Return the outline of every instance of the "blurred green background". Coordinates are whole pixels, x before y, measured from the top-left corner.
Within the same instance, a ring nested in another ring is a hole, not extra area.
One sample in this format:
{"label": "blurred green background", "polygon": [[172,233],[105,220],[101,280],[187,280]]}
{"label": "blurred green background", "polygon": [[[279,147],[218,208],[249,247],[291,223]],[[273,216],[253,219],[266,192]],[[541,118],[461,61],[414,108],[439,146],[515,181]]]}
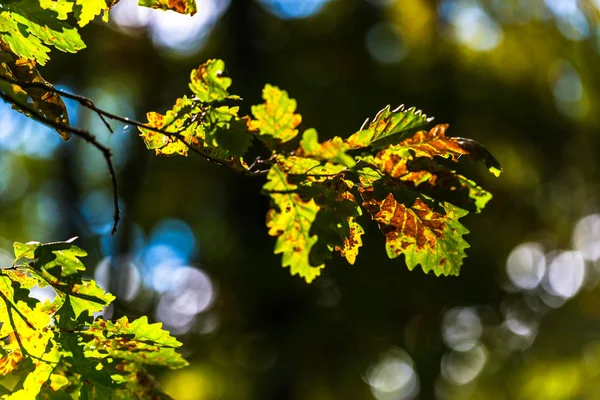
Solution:
{"label": "blurred green background", "polygon": [[[310,286],[281,267],[263,223],[269,200],[259,194],[263,179],[243,177],[195,156],[160,158],[145,149],[136,129],[119,126],[111,137],[98,117],[69,103],[72,124],[91,130],[114,150],[124,217],[115,236],[110,236],[112,205],[110,182],[100,153],[76,137],[64,144],[57,134],[0,104],[0,264],[10,264],[12,241],[56,241],[79,235],[78,245],[90,252],[86,262],[93,277],[119,297],[105,316],[150,315],[179,337],[191,366],[179,371],[157,371],[158,380],[176,400],[355,399],[399,400],[418,399],[600,399],[600,189],[598,182],[600,140],[600,0],[550,0],[198,0],[199,13],[193,17],[137,8],[135,0],[123,0],[113,9],[109,24],[96,23],[82,31],[89,48],[75,55],[55,52],[43,75],[63,89],[91,97],[101,108],[143,121],[146,111],[164,112],[186,91],[190,71],[209,58],[224,58],[233,81],[232,92],[243,96],[242,112],[258,102],[265,82],[285,88],[298,102],[304,128],[316,127],[321,138],[350,135],[385,105],[410,104],[451,125],[450,135],[472,138],[484,144],[504,165],[504,174],[497,180],[481,168],[472,176],[495,196],[482,214],[465,217],[470,247],[460,277],[441,278],[406,269],[401,259],[386,259],[383,236],[367,221],[366,243],[353,267],[336,258]],[[53,295],[39,288],[34,294],[43,299]]]}

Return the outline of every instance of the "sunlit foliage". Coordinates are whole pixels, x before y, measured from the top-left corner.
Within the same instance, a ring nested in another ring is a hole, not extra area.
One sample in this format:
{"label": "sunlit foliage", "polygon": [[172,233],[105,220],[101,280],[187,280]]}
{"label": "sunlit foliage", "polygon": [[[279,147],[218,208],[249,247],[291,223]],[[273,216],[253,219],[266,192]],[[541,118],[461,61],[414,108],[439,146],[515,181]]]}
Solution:
{"label": "sunlit foliage", "polygon": [[[14,243],[15,257],[13,263],[0,269],[0,320],[2,324],[0,333],[4,339],[0,344],[0,374],[5,377],[12,376],[19,377],[13,387],[0,387],[2,398],[10,399],[55,398],[60,392],[83,398],[120,398],[164,396],[158,387],[148,385],[144,365],[159,365],[178,369],[188,364],[174,349],[182,345],[157,324],[149,324],[146,316],[131,322],[125,316],[114,322],[104,320],[101,316],[94,318],[94,314],[103,311],[115,298],[99,288],[93,280],[83,279],[81,275],[86,269],[79,258],[86,256],[85,252],[68,241],[42,244],[37,242]],[[29,290],[36,285],[40,287],[52,286],[57,295],[54,300],[42,302],[30,296]]]}
{"label": "sunlit foliage", "polygon": [[[296,113],[297,103],[284,91],[267,83],[263,91],[264,104],[252,106],[252,116],[238,117],[238,107],[223,104],[239,98],[227,92],[232,80],[224,76],[224,63],[220,60],[211,60],[192,71],[190,87],[193,97],[183,96],[167,114],[148,113],[148,124],[155,129],[140,128],[147,147],[162,155],[178,154],[187,155],[189,149],[220,163],[224,163],[249,174],[267,174],[267,181],[262,190],[271,197],[272,207],[267,216],[269,234],[277,237],[274,253],[282,253],[282,265],[310,282],[317,277],[334,250],[339,250],[352,265],[362,244],[363,229],[357,218],[368,214],[379,226],[386,238],[387,255],[392,259],[404,254],[409,270],[420,264],[425,272],[433,271],[437,275],[458,275],[468,244],[461,237],[469,231],[457,221],[469,211],[480,211],[492,196],[474,183],[438,161],[445,158],[456,164],[463,155],[482,160],[495,175],[501,171],[498,163],[484,148],[472,141],[445,136],[448,125],[437,125],[429,131],[421,130],[433,120],[416,109],[401,106],[394,110],[387,107],[379,112],[374,119],[345,140],[338,136],[319,144],[317,131],[311,128],[304,131],[298,148],[286,152],[282,146],[298,137],[301,115]],[[266,158],[244,159],[254,136],[265,146]]]}

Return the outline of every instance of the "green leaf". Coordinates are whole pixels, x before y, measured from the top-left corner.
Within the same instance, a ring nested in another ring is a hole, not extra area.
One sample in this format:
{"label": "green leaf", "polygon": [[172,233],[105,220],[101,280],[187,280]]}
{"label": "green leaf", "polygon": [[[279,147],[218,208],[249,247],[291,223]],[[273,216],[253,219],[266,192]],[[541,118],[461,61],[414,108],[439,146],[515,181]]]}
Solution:
{"label": "green leaf", "polygon": [[[335,250],[340,252],[341,255],[347,260],[349,264],[354,265],[357,256],[359,252],[359,248],[363,246],[362,235],[365,233],[363,227],[357,222],[356,217],[362,216],[362,208],[357,204],[355,197],[349,190],[354,184],[350,181],[343,181],[348,189],[343,189],[338,195],[336,199],[338,204],[341,202],[350,202],[350,212],[346,214],[346,219],[347,225],[344,223],[337,222],[336,229],[343,240],[343,244],[335,246]],[[341,211],[338,207],[334,205],[334,211]]]}
{"label": "green leaf", "polygon": [[37,279],[40,286],[51,286],[57,291],[57,296],[53,302],[51,309],[58,310],[69,295],[76,319],[85,311],[90,315],[102,310],[116,298],[102,289],[92,280],[83,280],[80,273],[86,269],[79,258],[88,255],[85,251],[68,242],[59,242],[42,244],[38,242],[20,243],[16,242],[13,246],[15,251],[15,262],[23,258],[34,259],[33,263],[28,265],[29,270],[33,277]]}
{"label": "green leaf", "polygon": [[115,400],[145,399],[162,400],[173,400],[169,395],[165,393],[152,376],[144,369],[136,366],[134,370],[135,373],[132,373],[124,386],[116,390],[113,395]]}
{"label": "green leaf", "polygon": [[237,114],[239,109],[238,107],[221,106],[210,110],[206,112],[205,118],[202,124],[203,132],[200,131],[196,133],[205,142],[205,147],[214,148],[211,155],[223,160],[235,157],[237,158],[241,157],[246,153],[252,142],[253,136],[249,133],[247,128],[249,121],[249,117],[239,118]]}
{"label": "green leaf", "polygon": [[[141,134],[147,147],[154,150],[157,155],[165,155],[178,154],[186,156],[190,149],[205,155],[210,158],[218,159],[235,168],[242,169],[241,158],[251,145],[253,136],[248,132],[249,117],[238,117],[238,107],[218,106],[214,103],[229,99],[239,98],[226,92],[232,80],[223,76],[224,63],[220,60],[210,60],[192,72],[190,87],[195,95],[195,99],[184,96],[177,101],[173,108],[164,115],[153,112],[147,114],[148,121],[147,128],[140,128]],[[165,132],[157,132],[149,128],[154,128]]]}
{"label": "green leaf", "polygon": [[[280,157],[267,176],[268,181],[262,189],[271,196],[273,207],[266,216],[270,235],[278,237],[275,248],[275,254],[283,253],[282,265],[291,267],[292,275],[298,274],[310,283],[319,274],[326,260],[330,258],[334,250],[339,252],[350,264],[354,263],[362,242],[363,229],[355,219],[363,213],[350,190],[354,185],[352,181],[342,179],[339,168],[345,169],[342,165],[329,163],[322,165],[315,160],[292,156],[286,158]],[[323,174],[315,173],[316,169],[326,170],[333,167],[335,174]]]}
{"label": "green leaf", "polygon": [[68,18],[68,14],[72,12],[74,4],[72,0],[39,0],[39,4],[43,9],[50,10],[57,13],[57,18],[60,20],[65,20]]}
{"label": "green leaf", "polygon": [[[34,252],[34,256],[37,260],[37,264],[38,268],[42,268],[54,275],[57,279],[68,281],[72,280],[73,276],[79,277],[79,271],[84,271],[85,267],[79,258],[87,256],[86,252],[73,244],[66,242],[56,242],[37,245]],[[57,269],[60,268],[60,273]]]}
{"label": "green leaf", "polygon": [[[15,254],[15,258],[14,265],[25,259],[35,261],[27,266],[34,272],[45,270],[49,275],[54,277],[59,280],[72,281],[80,279],[79,272],[86,269],[79,258],[88,255],[85,251],[73,245],[69,242],[64,242],[42,243],[34,241],[25,243],[15,242],[13,246]],[[41,280],[39,284],[46,286],[48,282]]]}
{"label": "green leaf", "polygon": [[198,125],[197,122],[192,122],[191,117],[201,111],[194,101],[184,96],[178,99],[172,109],[164,115],[154,112],[147,113],[148,123],[145,124],[152,128],[160,129],[172,134],[171,136],[150,129],[140,128],[141,135],[148,149],[154,149],[157,155],[164,155],[179,154],[187,157],[189,147],[192,145],[196,129]]}
{"label": "green leaf", "polygon": [[267,215],[267,226],[269,230],[269,235],[278,237],[275,246],[275,254],[282,254],[282,264],[285,268],[289,265],[292,276],[297,274],[309,283],[317,277],[324,265],[312,264],[310,258],[310,253],[312,248],[318,240],[317,236],[310,234],[311,227],[319,210],[318,206],[313,199],[304,202],[296,192],[297,186],[287,181],[287,174],[276,165],[270,169],[267,178],[267,182],[262,188],[270,195],[273,205]]}
{"label": "green leaf", "polygon": [[356,221],[356,218],[352,217],[348,217],[348,233],[346,237],[344,237],[344,242],[343,246],[337,246],[335,249],[347,260],[349,264],[354,265],[357,256],[360,248],[363,244],[361,236],[365,233],[361,225]]}
{"label": "green leaf", "polygon": [[33,359],[34,368],[27,374],[22,386],[19,390],[14,391],[8,396],[3,398],[7,400],[14,400],[35,399],[40,392],[42,386],[50,377],[56,365],[60,359],[60,355],[56,346],[52,346],[50,350],[44,352],[39,359]]}
{"label": "green leaf", "polygon": [[316,130],[311,128],[304,132],[300,143],[301,147],[301,154],[296,153],[302,156],[314,158],[318,160],[329,161],[343,165],[349,168],[353,168],[356,163],[353,157],[346,154],[346,150],[349,150],[349,145],[344,142],[340,137],[335,137],[332,139],[323,143],[318,143],[318,135]]}
{"label": "green leaf", "polygon": [[404,253],[407,266],[411,270],[419,264],[425,273],[433,270],[436,275],[458,275],[462,261],[465,256],[464,250],[470,246],[461,237],[469,231],[457,221],[468,212],[448,203],[443,203],[443,210],[434,210],[430,201],[425,202],[420,196],[403,202],[397,200],[398,194],[388,193],[384,200],[376,200],[373,188],[361,189],[365,207],[379,226],[386,239],[386,250],[389,257],[393,259]]}
{"label": "green leaf", "polygon": [[264,104],[252,106],[252,113],[255,119],[251,121],[250,127],[253,131],[257,131],[257,136],[269,149],[273,149],[277,144],[288,142],[297,136],[298,132],[295,128],[301,123],[302,119],[301,114],[295,114],[296,106],[296,101],[289,98],[287,92],[278,88],[278,87],[267,84],[263,90],[263,94]]}
{"label": "green leaf", "polygon": [[139,0],[138,3],[141,6],[164,10],[171,10],[179,13],[193,15],[197,12],[196,4],[196,0]]}
{"label": "green leaf", "polygon": [[72,280],[65,284],[59,280],[54,280],[46,274],[42,272],[37,276],[43,276],[57,292],[57,296],[54,300],[52,304],[53,309],[59,309],[67,298],[69,297],[76,317],[77,319],[82,313],[87,312],[90,316],[94,313],[102,311],[107,306],[114,301],[115,297],[111,294],[106,292],[98,286],[96,282],[92,280],[85,280],[80,278],[77,280]]}
{"label": "green leaf", "polygon": [[[385,144],[389,144],[389,140],[393,140],[397,143],[410,136],[413,131],[428,124],[434,118],[429,118],[419,110],[413,107],[406,110],[401,106],[394,110],[390,110],[390,106],[388,105],[378,113],[366,129],[362,129],[349,137],[346,141],[351,149],[355,149],[367,147],[380,140],[387,139],[384,143],[377,143],[377,147]],[[367,120],[363,126],[369,121]]]}
{"label": "green leaf", "polygon": [[189,86],[191,90],[196,96],[199,101],[206,103],[223,101],[228,99],[233,100],[239,99],[239,96],[229,94],[227,90],[233,81],[224,75],[225,65],[223,61],[218,59],[211,59],[201,65],[196,69],[192,70],[190,77],[190,82]]}
{"label": "green leaf", "polygon": [[[46,328],[50,321],[50,316],[42,310],[42,304],[35,299],[29,297],[29,289],[34,285],[34,281],[22,272],[0,270],[0,320],[2,324],[0,328],[0,337],[8,339],[8,343],[0,342],[3,352],[8,355],[0,358],[0,375],[6,375],[19,367],[25,357],[35,357],[33,366],[37,371],[37,379],[46,372],[41,366],[45,359],[48,346],[53,335]],[[31,386],[31,381],[25,380],[26,385],[23,390],[35,396],[34,390]],[[55,360],[53,354],[47,362]]]}
{"label": "green leaf", "polygon": [[488,202],[493,197],[490,193],[484,190],[473,181],[445,167],[437,165],[432,165],[424,166],[422,170],[417,163],[411,168],[415,168],[401,177],[401,180],[409,185],[414,183],[413,189],[436,200],[444,202],[448,202],[470,212],[481,212]]}
{"label": "green leaf", "polygon": [[148,324],[148,317],[144,316],[130,323],[127,317],[123,317],[114,322],[100,319],[90,325],[85,335],[94,337],[84,345],[85,357],[99,359],[110,358],[119,359],[146,365],[160,365],[172,368],[179,368],[189,365],[181,355],[174,350],[182,345],[166,331],[162,329],[162,323]]}
{"label": "green leaf", "polygon": [[[478,186],[475,182],[459,174],[455,174],[456,177],[460,183],[461,188],[467,188],[469,197],[473,202],[475,207],[474,211],[478,213],[482,211],[483,209],[492,198],[492,194]],[[461,204],[452,203],[459,206]]]}
{"label": "green leaf", "polygon": [[405,183],[416,192],[422,193],[434,199],[448,202],[469,211],[480,212],[491,198],[491,194],[483,189],[467,178],[437,163],[433,157],[447,158],[456,162],[461,155],[471,155],[455,139],[446,137],[445,132],[449,125],[437,125],[429,131],[419,131],[414,136],[403,141],[397,145],[391,145],[378,152],[376,156],[365,156],[359,157],[360,161],[376,168],[381,176],[373,175],[371,179],[367,179],[359,172],[363,188],[369,187],[383,175]]}
{"label": "green leaf", "polygon": [[186,156],[191,149],[218,159],[231,162],[245,154],[251,144],[253,136],[249,134],[247,127],[249,119],[237,117],[238,107],[231,107],[225,106],[205,108],[201,108],[198,103],[185,96],[177,100],[175,106],[164,115],[153,112],[147,114],[148,121],[147,126],[162,130],[173,135],[164,134],[147,128],[140,128],[142,138],[149,149],[154,149],[157,155],[165,155],[178,154]]}
{"label": "green leaf", "polygon": [[366,188],[373,186],[375,183],[383,178],[383,174],[376,169],[372,168],[368,166],[360,167],[356,172],[359,178],[360,183],[361,187]]}
{"label": "green leaf", "polygon": [[61,51],[74,53],[86,47],[76,28],[72,28],[67,24],[59,21],[57,17],[65,17],[66,9],[64,5],[56,9],[57,15],[41,7],[39,0],[22,0],[22,1],[3,5],[0,15],[0,39],[8,45],[13,53],[21,57],[38,62],[43,65],[49,60],[48,54],[50,50],[48,46],[53,46]]}
{"label": "green leaf", "polygon": [[300,191],[301,196],[312,196],[320,208],[310,233],[317,233],[318,239],[314,250],[315,254],[314,258],[318,261],[324,261],[330,257],[333,250],[338,251],[353,266],[362,243],[362,237],[364,230],[355,219],[362,215],[362,210],[351,191],[354,185],[352,181],[344,179],[340,176],[321,178],[309,177],[307,182],[302,182],[305,189]]}
{"label": "green leaf", "polygon": [[78,20],[78,24],[80,27],[84,27],[103,11],[105,12],[105,16],[106,18],[109,6],[105,0],[75,0],[78,7],[75,12],[75,16]]}
{"label": "green leaf", "polygon": [[323,164],[319,161],[314,159],[296,156],[290,156],[286,157],[282,156],[277,156],[277,162],[280,168],[291,175],[327,176],[336,175],[341,173],[347,169],[344,166],[339,164],[335,164],[330,162]]}
{"label": "green leaf", "polygon": [[82,384],[80,398],[88,398],[92,399],[99,398],[111,398],[105,396],[110,395],[111,391],[119,387],[120,383],[113,379],[113,376],[119,375],[117,364],[114,360],[99,360],[95,358],[90,358],[85,355],[83,338],[79,335],[75,335],[70,333],[65,333],[59,335],[57,340],[64,355],[60,363],[66,363],[71,365],[67,373],[76,373],[80,375]]}
{"label": "green leaf", "polygon": [[[125,317],[114,322],[98,319],[94,322],[90,316],[101,301],[108,302],[114,298],[97,287],[93,281],[82,280],[80,273],[85,269],[79,258],[87,254],[69,242],[42,243],[36,242],[14,243],[15,256],[14,269],[0,269],[0,338],[0,375],[22,376],[10,393],[0,392],[0,397],[10,399],[44,399],[48,398],[67,399],[122,399],[145,398],[169,399],[143,368],[144,364],[181,368],[188,363],[174,350],[182,344],[161,328],[161,324],[149,324],[146,316],[131,322]],[[59,293],[54,302],[42,304],[29,296],[29,289],[38,284],[49,284]],[[27,267],[28,273],[21,271]]]}

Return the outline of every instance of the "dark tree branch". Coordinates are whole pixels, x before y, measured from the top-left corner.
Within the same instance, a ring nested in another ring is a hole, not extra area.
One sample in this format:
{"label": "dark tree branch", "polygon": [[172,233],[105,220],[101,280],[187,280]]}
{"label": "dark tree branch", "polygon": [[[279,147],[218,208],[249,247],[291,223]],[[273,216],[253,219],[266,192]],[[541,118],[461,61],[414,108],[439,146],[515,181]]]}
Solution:
{"label": "dark tree branch", "polygon": [[[170,132],[163,128],[156,128],[129,118],[111,113],[96,106],[92,100],[86,97],[70,93],[43,82],[23,82],[1,75],[0,80],[26,88],[39,88],[78,102],[83,107],[97,114],[110,132],[114,132],[108,120],[114,120],[129,125],[159,133],[182,142],[191,151],[216,164],[228,167],[249,176],[265,176],[269,170],[251,170],[259,164],[269,164],[273,162],[275,155],[266,160],[257,158],[246,171],[241,171],[229,163],[213,157],[187,142],[181,132]],[[113,190],[114,213],[111,234],[115,234],[120,218],[120,211],[118,203],[118,190],[115,172],[110,149],[99,142],[94,135],[83,129],[60,123],[46,118],[43,114],[26,104],[20,102],[5,93],[0,92],[0,98],[13,105],[18,109],[30,115],[39,122],[60,131],[65,131],[83,139],[98,149],[103,154],[109,173]]]}
{"label": "dark tree branch", "polygon": [[[138,121],[111,113],[96,106],[92,100],[83,96],[70,93],[45,83],[39,82],[22,82],[0,75],[0,79],[9,83],[18,85],[24,88],[29,87],[40,88],[78,102],[82,106],[96,113],[102,120],[111,134],[113,131],[108,122],[107,119],[118,121],[127,125],[132,125],[136,127],[145,129],[162,134],[180,141],[190,150],[195,153],[216,164],[234,169],[239,172],[241,172],[224,161],[213,157],[201,151],[187,142],[180,132],[170,132],[162,128],[158,128],[150,126]],[[266,173],[263,171],[249,171],[244,171],[245,175],[254,176],[260,176]],[[62,124],[58,129],[63,129]],[[52,127],[57,128],[53,124]],[[63,130],[69,131],[67,128]]]}
{"label": "dark tree branch", "polygon": [[[118,203],[118,190],[117,186],[116,175],[112,161],[112,157],[110,149],[99,142],[94,135],[85,130],[56,122],[47,118],[38,111],[12,98],[4,93],[0,92],[0,98],[16,107],[22,111],[31,115],[34,119],[43,124],[58,130],[66,131],[83,139],[98,149],[102,154],[105,160],[108,169],[113,191],[113,206],[114,210],[113,217],[113,226],[111,230],[111,234],[115,234],[120,217],[120,211]],[[4,77],[0,76],[0,79],[6,80]]]}

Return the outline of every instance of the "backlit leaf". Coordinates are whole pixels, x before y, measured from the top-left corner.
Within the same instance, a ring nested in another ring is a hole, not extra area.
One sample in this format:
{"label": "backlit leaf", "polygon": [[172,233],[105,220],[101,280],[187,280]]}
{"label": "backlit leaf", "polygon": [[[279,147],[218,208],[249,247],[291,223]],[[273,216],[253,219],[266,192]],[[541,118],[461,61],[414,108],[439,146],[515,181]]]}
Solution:
{"label": "backlit leaf", "polygon": [[101,288],[97,284],[94,280],[81,279],[80,281],[67,284],[63,284],[58,281],[53,281],[52,286],[57,292],[57,296],[53,302],[53,306],[56,310],[61,307],[65,299],[69,296],[76,318],[85,311],[91,314],[101,311],[114,301],[115,296],[106,292]]}
{"label": "backlit leaf", "polygon": [[10,47],[11,51],[20,57],[35,61],[43,65],[49,60],[48,54],[50,50],[49,45],[53,46],[61,51],[74,53],[86,47],[76,28],[72,28],[66,23],[59,21],[58,17],[64,17],[66,12],[64,7],[56,10],[56,16],[52,12],[41,7],[39,0],[23,0],[4,4],[0,13],[0,39]]}
{"label": "backlit leaf", "polygon": [[290,174],[295,175],[326,176],[340,174],[347,169],[342,165],[329,162],[324,164],[317,160],[310,158],[295,156],[291,156],[285,157],[281,156],[277,158],[277,162],[281,169]]}
{"label": "backlit leaf", "polygon": [[54,369],[60,358],[59,350],[56,346],[52,346],[50,349],[45,351],[39,359],[32,358],[33,370],[27,374],[22,386],[23,387],[13,392],[8,396],[2,398],[9,400],[16,400],[35,399],[40,392],[42,385],[49,380]]}
{"label": "backlit leaf", "polygon": [[410,151],[406,147],[398,146],[389,146],[389,147],[378,152],[375,156],[361,157],[361,161],[375,167],[380,171],[394,178],[401,178],[408,173],[408,163],[412,158]]}
{"label": "backlit leaf", "polygon": [[404,148],[410,150],[414,157],[425,157],[432,158],[436,156],[445,158],[449,158],[456,161],[460,155],[469,153],[454,140],[445,136],[445,132],[449,125],[444,124],[434,126],[430,131],[419,131],[413,136],[401,142],[396,146],[390,146],[390,148]]}
{"label": "backlit leaf", "polygon": [[338,251],[353,266],[362,243],[362,237],[364,230],[356,219],[362,215],[362,210],[351,191],[354,185],[352,181],[346,180],[339,176],[322,178],[310,178],[312,182],[311,189],[306,191],[307,194],[312,194],[320,209],[314,224],[313,232],[318,234],[318,240],[316,248],[320,256],[324,259],[330,258],[332,250]]}
{"label": "backlit leaf", "polygon": [[68,334],[63,334],[58,337],[58,343],[64,355],[61,364],[65,363],[70,365],[70,370],[80,375],[81,387],[81,393],[80,398],[98,399],[110,399],[111,392],[118,387],[120,383],[114,380],[119,373],[116,367],[117,363],[113,360],[100,360],[93,358],[86,357],[83,344],[83,338],[79,335]]}
{"label": "backlit leaf", "polygon": [[127,382],[113,393],[113,399],[118,400],[142,399],[163,400],[174,400],[167,394],[166,394],[158,384],[153,376],[149,374],[146,370],[137,366],[131,364],[125,367],[131,369],[131,373],[128,378]]}
{"label": "backlit leaf", "polygon": [[[419,110],[413,107],[406,110],[403,105],[391,111],[389,104],[377,114],[372,122],[367,127],[362,129],[351,136],[347,140],[348,145],[353,149],[367,147],[378,141],[391,138],[397,143],[407,138],[415,130],[428,124],[434,118],[429,118]],[[385,143],[389,144],[387,139]],[[383,145],[379,143],[376,145]]]}
{"label": "backlit leaf", "polygon": [[177,101],[173,108],[164,115],[154,112],[147,113],[148,122],[146,125],[150,128],[140,128],[141,135],[147,147],[154,150],[157,155],[165,155],[178,154],[186,156],[191,149],[208,157],[221,160],[226,164],[238,169],[243,169],[241,158],[251,145],[253,137],[248,131],[249,117],[238,117],[239,108],[208,103],[239,98],[229,94],[226,89],[231,85],[231,79],[224,77],[222,73],[225,64],[220,60],[210,60],[192,72],[190,87],[195,95],[194,99],[184,96]]}
{"label": "backlit leaf", "polygon": [[363,188],[367,188],[373,186],[375,183],[383,178],[383,174],[376,169],[372,168],[368,166],[363,166],[356,171],[358,175],[360,183]]}
{"label": "backlit leaf", "polygon": [[467,214],[464,210],[447,203],[443,205],[445,211],[444,215],[418,196],[413,203],[404,204],[396,199],[395,195],[389,192],[383,200],[377,200],[374,196],[372,188],[362,190],[364,205],[379,226],[386,239],[386,250],[389,257],[393,259],[404,253],[407,266],[411,270],[420,265],[424,272],[434,271],[435,275],[458,275],[462,261],[465,256],[464,249],[469,247],[462,237],[468,230],[458,222],[459,218]]}
{"label": "backlit leaf", "polygon": [[[33,282],[22,272],[0,270],[0,320],[2,324],[0,328],[0,337],[8,339],[8,343],[0,341],[3,352],[8,355],[0,358],[0,375],[6,375],[14,370],[27,357],[35,357],[36,361],[43,362],[39,360],[46,356],[48,344],[53,336],[46,328],[50,322],[50,315],[42,311],[42,304],[28,295]],[[34,361],[33,367],[37,369],[40,365]],[[37,394],[28,387],[26,392]],[[42,368],[38,373],[43,374]],[[47,373],[46,380],[51,371]]]}
{"label": "backlit leaf", "polygon": [[[322,267],[323,263],[331,257],[333,250],[338,251],[353,265],[362,243],[361,235],[365,232],[355,219],[363,213],[350,190],[354,185],[352,181],[344,180],[339,173],[346,168],[338,164],[329,163],[322,165],[317,161],[294,156],[279,159],[277,166],[273,167],[268,176],[269,181],[263,188],[272,198],[274,207],[267,216],[269,233],[274,236],[279,236],[276,246],[276,253],[283,252],[284,266],[290,265],[285,262],[291,259],[292,275],[296,271],[309,282],[319,273],[315,266]],[[333,174],[319,174],[317,169],[325,169],[334,167]]]}
{"label": "backlit leaf", "polygon": [[483,209],[492,198],[492,194],[479,186],[473,181],[461,175],[457,174],[456,173],[456,177],[460,183],[462,188],[466,188],[469,194],[469,198],[473,201],[475,208],[474,212],[481,212]]}
{"label": "backlit leaf", "polygon": [[297,136],[298,132],[296,128],[301,122],[302,118],[300,114],[295,114],[296,106],[296,101],[289,98],[287,92],[278,88],[278,87],[267,84],[263,90],[263,94],[264,104],[252,106],[252,113],[255,119],[251,121],[251,129],[257,132],[257,136],[269,149],[273,149],[277,144],[288,142]]}
{"label": "backlit leaf", "polygon": [[75,15],[78,21],[78,25],[82,27],[86,25],[90,22],[103,11],[107,14],[109,6],[106,2],[106,0],[76,0],[77,5]]}
{"label": "backlit leaf", "polygon": [[[60,20],[65,20],[68,18],[68,14],[72,12],[74,4],[73,0],[39,0],[39,3],[42,8],[57,13],[57,18]],[[93,4],[94,0],[91,1]]]}
{"label": "backlit leaf", "polygon": [[157,155],[165,155],[178,154],[186,156],[191,145],[193,136],[198,125],[197,122],[192,122],[190,117],[195,112],[200,112],[199,108],[192,100],[184,96],[178,99],[172,109],[164,115],[154,112],[147,113],[147,117],[148,121],[146,125],[152,128],[160,129],[173,134],[172,136],[155,131],[151,129],[140,128],[141,135],[148,149],[154,149]]}
{"label": "backlit leaf", "polygon": [[111,358],[124,360],[147,365],[162,365],[171,368],[179,368],[189,365],[175,349],[181,346],[181,343],[171,336],[167,331],[163,330],[161,323],[149,324],[147,317],[144,316],[136,320],[129,322],[127,317],[123,317],[114,322],[100,319],[90,325],[85,335],[93,338],[84,345],[85,357],[98,359]]}
{"label": "backlit leaf", "polygon": [[344,245],[336,247],[336,251],[339,251],[343,257],[347,260],[349,264],[353,265],[354,264],[360,248],[363,244],[361,236],[365,233],[361,225],[358,223],[354,217],[349,217],[348,220],[349,228],[349,232],[348,236],[344,238]]}
{"label": "backlit leaf", "polygon": [[138,3],[141,6],[164,10],[169,10],[184,14],[194,15],[197,11],[196,4],[196,0],[139,0]]}
{"label": "backlit leaf", "polygon": [[211,155],[221,159],[226,159],[234,157],[238,158],[243,156],[251,145],[253,137],[248,131],[247,127],[249,119],[248,117],[242,118],[237,117],[238,107],[221,106],[207,111],[204,119],[201,125],[203,132],[197,132],[202,140],[206,147],[214,149]]}
{"label": "backlit leaf", "polygon": [[349,168],[354,167],[356,163],[354,158],[345,153],[350,147],[339,137],[335,137],[332,139],[323,143],[318,143],[318,135],[316,130],[311,128],[304,132],[300,143],[303,157],[312,157],[319,160],[331,161],[335,163],[341,164]]}
{"label": "backlit leaf", "polygon": [[420,131],[397,145],[391,145],[381,150],[374,156],[362,156],[357,158],[363,163],[375,167],[372,179],[367,183],[366,177],[359,171],[359,177],[365,189],[381,178],[376,176],[377,171],[381,174],[406,183],[411,188],[437,200],[448,202],[469,211],[480,212],[491,198],[490,194],[465,177],[437,163],[433,157],[443,157],[456,162],[461,155],[471,155],[468,150],[463,147],[456,138],[451,138],[444,136],[448,125],[437,125],[429,131]]}
{"label": "backlit leaf", "polygon": [[453,171],[441,166],[437,166],[431,170],[415,170],[408,173],[402,177],[402,181],[409,183],[414,183],[414,187],[418,186],[418,191],[434,199],[450,203],[465,210],[480,213],[492,197],[490,193],[484,190],[473,181]]}
{"label": "backlit leaf", "polygon": [[[180,368],[188,363],[174,350],[182,344],[161,328],[161,323],[149,324],[146,316],[131,322],[125,317],[114,322],[98,319],[94,322],[91,316],[93,312],[102,310],[114,297],[100,289],[95,282],[82,279],[80,273],[85,269],[79,258],[87,255],[84,251],[70,243],[74,238],[66,242],[44,243],[34,242],[14,243],[15,260],[11,269],[0,269],[0,338],[0,375],[21,376],[11,393],[0,390],[0,397],[7,399],[122,399],[145,398],[169,399],[144,370],[144,364]],[[51,285],[58,294],[52,303],[47,301],[43,304],[29,296],[29,289],[37,285]]]}
{"label": "backlit leaf", "polygon": [[21,243],[17,242],[13,245],[17,262],[21,258],[33,259],[35,261],[28,265],[31,274],[38,280],[38,284],[43,287],[49,285],[55,289],[57,296],[53,303],[53,309],[58,310],[69,296],[76,318],[85,311],[90,315],[103,309],[114,300],[114,296],[99,288],[94,281],[82,279],[80,272],[86,269],[78,257],[84,257],[87,253],[71,243],[65,242],[48,243],[44,244],[37,242]]}
{"label": "backlit leaf", "polygon": [[[365,233],[363,227],[357,222],[356,217],[362,215],[362,209],[357,204],[355,207],[357,215],[347,217],[348,226],[346,231],[345,227],[340,226],[341,230],[341,235],[343,239],[343,246],[335,246],[335,250],[340,252],[341,255],[352,265],[354,264],[360,248],[363,244],[362,239],[362,235]],[[355,203],[357,202],[353,194],[347,191],[341,193],[340,197]]]}
{"label": "backlit leaf", "polygon": [[239,96],[229,94],[228,89],[232,82],[231,78],[224,76],[225,65],[223,61],[218,59],[211,59],[201,65],[196,69],[192,70],[190,77],[190,82],[189,86],[191,90],[196,96],[198,100],[205,103],[222,101],[228,99],[234,100],[239,98]]}
{"label": "backlit leaf", "polygon": [[286,173],[277,166],[273,166],[267,176],[267,182],[262,188],[269,193],[273,204],[267,215],[267,226],[269,230],[269,235],[277,237],[275,248],[275,254],[282,254],[282,263],[284,267],[289,266],[292,275],[298,274],[310,283],[320,272],[324,265],[312,264],[310,258],[310,251],[317,241],[317,236],[310,234],[311,227],[320,208],[313,199],[304,202],[298,193],[294,192],[297,186],[288,182]]}

